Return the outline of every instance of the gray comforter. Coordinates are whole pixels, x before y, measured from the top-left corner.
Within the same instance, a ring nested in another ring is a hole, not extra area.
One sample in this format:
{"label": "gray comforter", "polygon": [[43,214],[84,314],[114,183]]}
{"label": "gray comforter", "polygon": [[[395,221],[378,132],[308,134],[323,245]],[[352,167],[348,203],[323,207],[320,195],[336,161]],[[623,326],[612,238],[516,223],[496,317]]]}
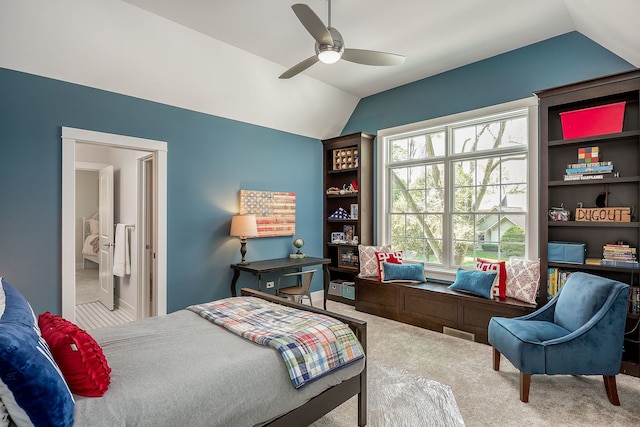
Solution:
{"label": "gray comforter", "polygon": [[164,316],[146,319],[128,324],[98,329],[90,332],[101,346],[112,369],[110,388],[102,398],[88,398],[76,396],[75,426],[250,426],[262,424],[299,406],[326,389],[360,373],[364,366],[364,360],[336,371],[298,390],[293,387],[283,360],[275,349],[259,345],[237,336],[189,311],[183,310]]}

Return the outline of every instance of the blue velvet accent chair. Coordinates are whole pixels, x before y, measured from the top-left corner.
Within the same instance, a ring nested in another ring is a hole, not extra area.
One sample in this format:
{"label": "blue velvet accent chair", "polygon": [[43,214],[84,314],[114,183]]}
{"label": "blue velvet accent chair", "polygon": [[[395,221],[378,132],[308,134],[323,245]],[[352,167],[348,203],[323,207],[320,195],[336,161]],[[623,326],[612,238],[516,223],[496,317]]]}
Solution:
{"label": "blue velvet accent chair", "polygon": [[629,286],[617,281],[581,272],[573,272],[557,295],[547,304],[531,314],[515,318],[492,317],[488,330],[488,339],[493,348],[493,370],[499,371],[501,353],[520,371],[520,401],[528,402],[531,374],[564,375],[602,375],[608,399],[614,405],[620,405],[617,392],[615,376],[620,372],[627,308]]}

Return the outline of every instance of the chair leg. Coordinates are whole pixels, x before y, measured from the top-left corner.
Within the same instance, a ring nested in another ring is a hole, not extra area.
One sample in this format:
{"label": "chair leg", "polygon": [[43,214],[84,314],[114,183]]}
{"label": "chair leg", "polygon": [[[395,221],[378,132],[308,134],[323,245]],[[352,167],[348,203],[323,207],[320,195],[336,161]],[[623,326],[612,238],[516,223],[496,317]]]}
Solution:
{"label": "chair leg", "polygon": [[610,403],[616,406],[620,406],[620,402],[618,396],[615,376],[603,376],[606,393]]}
{"label": "chair leg", "polygon": [[520,375],[520,400],[525,403],[527,403],[529,398],[529,394],[531,378],[531,374],[525,374],[521,372]]}
{"label": "chair leg", "polygon": [[493,370],[495,371],[499,371],[500,364],[500,360],[501,356],[500,352],[494,347],[493,350]]}

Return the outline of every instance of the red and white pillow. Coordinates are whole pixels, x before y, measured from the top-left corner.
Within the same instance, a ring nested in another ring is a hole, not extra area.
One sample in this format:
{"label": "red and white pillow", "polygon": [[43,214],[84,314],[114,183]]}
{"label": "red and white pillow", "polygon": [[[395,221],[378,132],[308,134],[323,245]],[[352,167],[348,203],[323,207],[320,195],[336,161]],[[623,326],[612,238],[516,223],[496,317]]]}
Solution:
{"label": "red and white pillow", "polygon": [[52,355],[64,377],[72,393],[82,396],[93,397],[100,397],[106,392],[109,386],[111,369],[108,364],[101,348],[89,334],[74,324],[59,316],[47,312],[39,315],[38,322],[42,336],[50,348]]}
{"label": "red and white pillow", "polygon": [[376,252],[375,254],[377,259],[378,267],[378,280],[383,282],[384,278],[384,270],[382,266],[384,262],[396,264],[403,264],[403,251],[398,251],[394,252]]}
{"label": "red and white pillow", "polygon": [[495,272],[497,273],[493,289],[493,298],[506,299],[506,293],[507,282],[506,261],[496,261],[477,258],[476,261],[476,270],[487,272]]}

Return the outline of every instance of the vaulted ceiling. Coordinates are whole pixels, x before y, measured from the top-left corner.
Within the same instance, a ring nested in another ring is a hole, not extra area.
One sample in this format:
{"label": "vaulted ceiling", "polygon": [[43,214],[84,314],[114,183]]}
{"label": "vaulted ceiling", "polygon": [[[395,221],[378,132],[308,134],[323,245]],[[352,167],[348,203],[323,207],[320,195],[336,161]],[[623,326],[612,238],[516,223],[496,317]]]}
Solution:
{"label": "vaulted ceiling", "polygon": [[[370,95],[575,30],[580,32],[636,66],[640,66],[640,32],[637,21],[640,14],[640,1],[634,0],[391,0],[333,0],[331,25],[340,31],[347,47],[396,53],[406,56],[404,65],[387,67],[365,66],[343,61],[330,65],[318,63],[306,71],[306,75],[359,97]],[[176,0],[124,0],[132,4],[280,65],[286,69],[314,54],[314,40],[298,20],[291,8],[295,0],[236,0],[230,1]],[[309,6],[326,25],[328,18],[328,0],[298,0]]]}

